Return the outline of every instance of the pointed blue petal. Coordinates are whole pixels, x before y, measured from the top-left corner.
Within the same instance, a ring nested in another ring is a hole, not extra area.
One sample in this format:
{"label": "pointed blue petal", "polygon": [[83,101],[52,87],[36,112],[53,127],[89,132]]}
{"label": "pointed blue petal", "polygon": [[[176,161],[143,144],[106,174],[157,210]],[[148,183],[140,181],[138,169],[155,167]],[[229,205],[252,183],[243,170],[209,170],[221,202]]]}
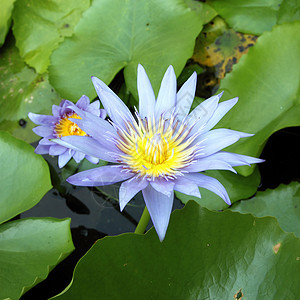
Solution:
{"label": "pointed blue petal", "polygon": [[71,152],[69,148],[66,152],[58,156],[58,164],[59,168],[63,168],[68,162],[71,158],[72,157],[72,153]]}
{"label": "pointed blue petal", "polygon": [[191,106],[195,96],[196,87],[197,79],[197,74],[195,71],[190,77],[183,85],[180,89],[177,94],[177,115],[179,120],[183,120],[189,113]]}
{"label": "pointed blue petal", "polygon": [[178,177],[178,178],[173,181],[175,181],[175,185],[174,190],[185,194],[188,195],[196,197],[201,198],[200,192],[198,187],[197,184],[192,181],[187,179],[184,177]]}
{"label": "pointed blue petal", "polygon": [[154,116],[155,104],[155,96],[149,79],[144,68],[139,63],[137,73],[137,86],[139,98],[139,114],[141,118],[149,117],[153,117]]}
{"label": "pointed blue petal", "polygon": [[154,189],[161,193],[167,195],[165,196],[170,196],[173,192],[175,183],[174,182],[173,180],[167,180],[163,178],[155,178],[153,182],[152,180],[150,183]]}
{"label": "pointed blue petal", "polygon": [[144,179],[135,177],[123,182],[120,187],[119,192],[119,200],[120,210],[122,211],[129,201],[141,190],[145,188],[146,188],[149,183],[144,177]]}
{"label": "pointed blue petal", "polygon": [[101,186],[108,185],[125,180],[134,176],[135,175],[129,172],[124,172],[123,166],[115,165],[108,166],[104,166],[84,171],[71,176],[66,180],[71,184],[81,186]]}
{"label": "pointed blue petal", "polygon": [[228,195],[226,190],[222,184],[217,180],[214,178],[204,175],[200,173],[188,173],[190,174],[185,174],[185,178],[186,178],[194,182],[200,187],[207,189],[218,195],[220,197],[229,205],[231,205],[231,203]]}
{"label": "pointed blue petal", "polygon": [[163,241],[166,233],[169,222],[170,216],[172,209],[174,196],[173,192],[169,197],[157,191],[149,184],[142,192],[147,207],[149,212],[156,231],[160,240]]}
{"label": "pointed blue petal", "polygon": [[33,113],[29,112],[31,113],[28,113],[28,117],[29,117],[31,121],[38,125],[53,125],[57,122],[57,118],[53,116],[43,115]]}
{"label": "pointed blue petal", "polygon": [[253,134],[250,134],[232,130],[220,128],[221,129],[215,129],[201,135],[197,138],[196,137],[195,141],[192,143],[195,144],[199,143],[199,149],[201,149],[201,154],[198,156],[203,157],[208,156],[222,150],[222,149],[231,145],[238,141],[240,138],[253,136]]}
{"label": "pointed blue petal", "polygon": [[173,67],[170,65],[165,73],[165,74],[162,81],[157,99],[155,109],[155,116],[158,117],[162,114],[165,113],[166,117],[168,117],[172,112],[176,104],[176,88],[177,90],[176,76]]}
{"label": "pointed blue petal", "polygon": [[67,148],[73,149],[73,150],[82,152],[88,155],[99,158],[99,159],[111,162],[117,162],[117,160],[114,156],[114,154],[113,150],[104,147],[98,142],[92,138],[91,137],[83,136],[67,136],[59,139],[54,139],[50,140],[58,144]]}
{"label": "pointed blue petal", "polygon": [[100,100],[102,103],[108,115],[113,122],[122,127],[125,128],[125,121],[134,122],[134,119],[130,111],[120,98],[103,82],[99,79],[95,77],[91,77],[95,88]]}
{"label": "pointed blue petal", "polygon": [[77,107],[83,110],[86,110],[89,105],[90,101],[90,99],[85,95],[84,95],[77,101],[76,105]]}

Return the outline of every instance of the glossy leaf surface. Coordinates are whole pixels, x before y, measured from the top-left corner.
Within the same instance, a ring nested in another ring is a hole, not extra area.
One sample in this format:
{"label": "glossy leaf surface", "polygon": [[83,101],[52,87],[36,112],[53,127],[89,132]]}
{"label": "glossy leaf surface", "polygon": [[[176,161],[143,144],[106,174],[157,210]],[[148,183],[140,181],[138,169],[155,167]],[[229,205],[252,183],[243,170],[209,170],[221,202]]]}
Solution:
{"label": "glossy leaf surface", "polygon": [[146,235],[126,234],[115,237],[108,237],[98,241],[77,265],[72,284],[65,294],[61,295],[58,299],[86,298],[91,299],[122,299],[126,292],[126,298],[132,299],[233,299],[235,294],[241,289],[246,299],[295,299],[299,290],[298,279],[295,275],[300,271],[300,263],[299,254],[300,240],[292,234],[283,232],[274,218],[256,218],[251,215],[245,215],[229,211],[221,212],[212,212],[200,207],[194,202],[190,201],[185,208],[172,214],[165,240],[161,244],[153,228]]}
{"label": "glossy leaf surface", "polygon": [[74,250],[70,229],[70,219],[60,220],[50,218],[37,219],[23,219],[7,223],[0,226],[0,299],[19,299],[22,294],[38,283],[46,278],[51,270],[56,265]]}
{"label": "glossy leaf surface", "polygon": [[43,196],[51,187],[50,175],[47,163],[45,161],[41,156],[34,153],[34,148],[21,140],[15,138],[6,132],[0,131],[0,166],[1,164],[0,181],[1,190],[0,199],[0,223],[5,221],[30,208],[40,201]]}

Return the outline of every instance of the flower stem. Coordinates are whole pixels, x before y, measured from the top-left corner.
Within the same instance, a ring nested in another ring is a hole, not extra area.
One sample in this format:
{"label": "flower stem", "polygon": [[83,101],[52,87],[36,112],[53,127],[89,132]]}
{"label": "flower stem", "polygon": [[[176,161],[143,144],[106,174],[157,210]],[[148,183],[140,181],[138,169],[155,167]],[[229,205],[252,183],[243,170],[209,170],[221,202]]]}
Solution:
{"label": "flower stem", "polygon": [[145,231],[148,224],[150,220],[150,215],[148,210],[146,206],[145,207],[139,222],[135,230],[135,233],[140,234],[144,234]]}

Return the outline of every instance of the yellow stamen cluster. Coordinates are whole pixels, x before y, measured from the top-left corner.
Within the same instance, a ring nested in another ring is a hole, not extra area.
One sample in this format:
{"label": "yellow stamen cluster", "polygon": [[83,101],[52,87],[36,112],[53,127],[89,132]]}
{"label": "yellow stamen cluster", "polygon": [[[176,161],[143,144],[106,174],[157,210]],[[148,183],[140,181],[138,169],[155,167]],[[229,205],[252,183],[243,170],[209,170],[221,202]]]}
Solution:
{"label": "yellow stamen cluster", "polygon": [[161,116],[157,124],[149,118],[141,119],[138,116],[138,123],[126,123],[126,130],[119,128],[117,130],[119,137],[117,143],[117,147],[125,154],[121,156],[121,162],[126,164],[129,170],[136,173],[150,178],[157,177],[173,178],[180,174],[180,170],[190,164],[194,157],[195,150],[195,146],[190,146],[195,137],[186,138],[190,131],[185,123],[179,123],[174,115],[168,120],[164,120]]}
{"label": "yellow stamen cluster", "polygon": [[60,120],[55,126],[55,131],[58,137],[60,138],[66,136],[75,135],[82,136],[86,136],[87,134],[82,130],[78,127],[78,125],[73,122],[69,120],[70,118],[77,119],[81,119],[76,113],[72,113],[74,114],[66,115],[62,118]]}

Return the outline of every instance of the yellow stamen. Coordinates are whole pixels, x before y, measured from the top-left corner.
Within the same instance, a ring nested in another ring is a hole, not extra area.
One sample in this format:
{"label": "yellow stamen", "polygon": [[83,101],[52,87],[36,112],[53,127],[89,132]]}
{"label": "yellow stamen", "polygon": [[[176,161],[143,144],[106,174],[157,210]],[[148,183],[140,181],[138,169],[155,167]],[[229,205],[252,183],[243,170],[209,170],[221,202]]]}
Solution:
{"label": "yellow stamen", "polygon": [[138,124],[126,124],[127,130],[119,128],[118,132],[119,138],[117,142],[117,147],[125,154],[120,157],[122,162],[126,164],[131,171],[150,178],[162,176],[173,177],[180,173],[180,169],[186,167],[194,158],[195,147],[190,145],[194,139],[185,140],[189,133],[186,124],[179,124],[174,115],[169,120],[165,120],[161,117],[156,124],[151,118],[142,119],[138,118]]}
{"label": "yellow stamen", "polygon": [[81,136],[86,136],[87,134],[81,129],[80,129],[78,125],[73,122],[69,120],[70,118],[77,119],[82,119],[76,113],[72,113],[74,114],[64,116],[64,117],[60,119],[60,121],[56,124],[55,129],[55,131],[58,137],[60,138],[66,136],[76,135]]}

